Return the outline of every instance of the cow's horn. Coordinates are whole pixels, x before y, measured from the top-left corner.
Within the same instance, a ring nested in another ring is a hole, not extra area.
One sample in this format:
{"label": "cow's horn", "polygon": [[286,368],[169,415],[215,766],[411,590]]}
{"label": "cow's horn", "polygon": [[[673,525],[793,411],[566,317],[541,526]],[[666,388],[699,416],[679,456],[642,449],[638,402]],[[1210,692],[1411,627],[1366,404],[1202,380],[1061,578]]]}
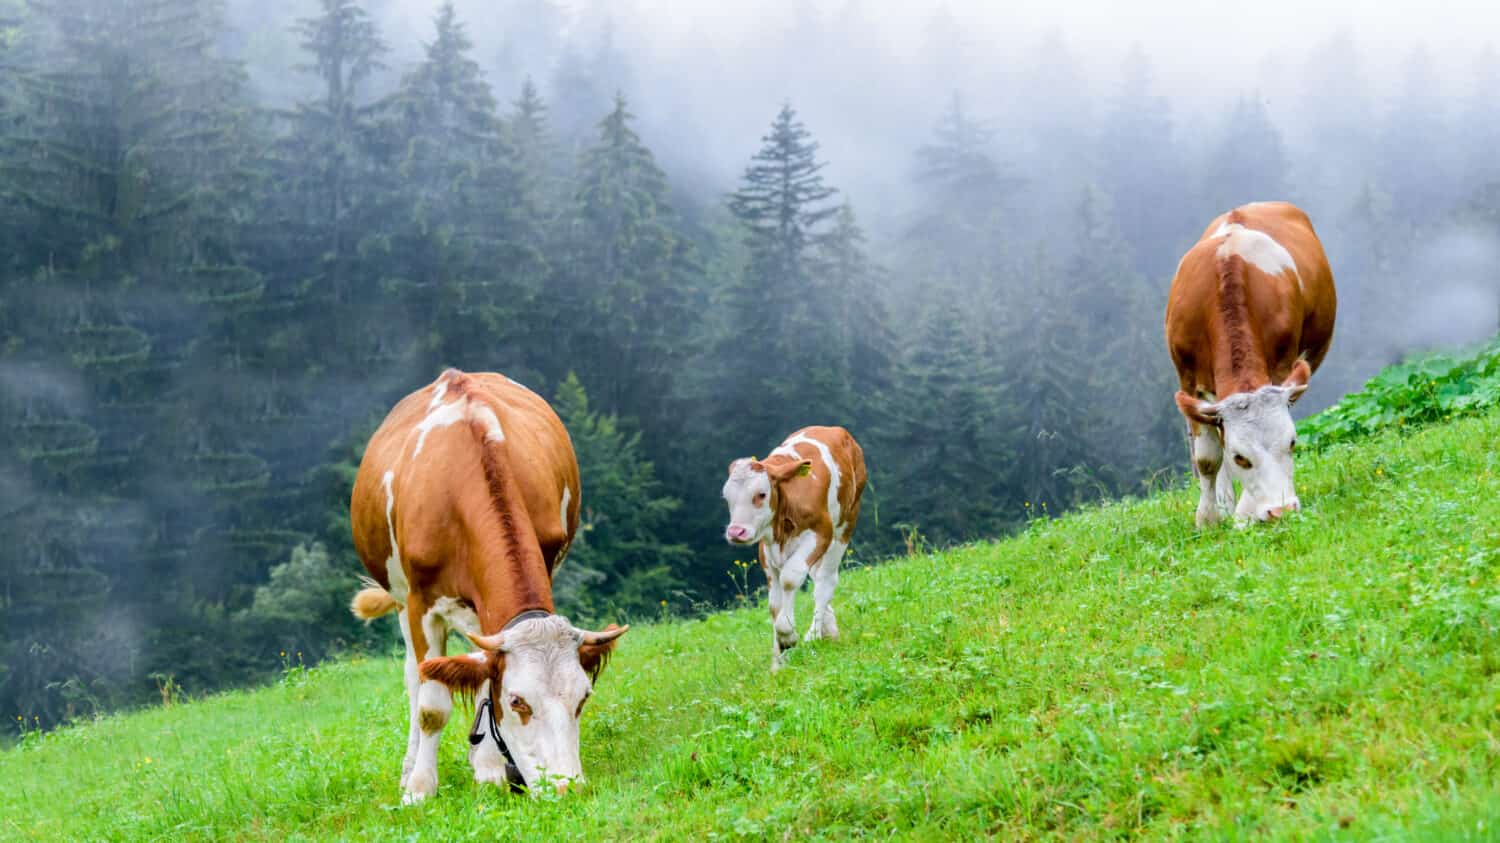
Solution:
{"label": "cow's horn", "polygon": [[603,631],[596,631],[578,630],[582,633],[583,644],[592,645],[605,644],[618,638],[628,631],[629,625],[613,626]]}
{"label": "cow's horn", "polygon": [[501,650],[503,645],[503,632],[498,632],[494,634],[485,636],[466,633],[470,641],[477,647],[483,650],[493,652],[497,652]]}

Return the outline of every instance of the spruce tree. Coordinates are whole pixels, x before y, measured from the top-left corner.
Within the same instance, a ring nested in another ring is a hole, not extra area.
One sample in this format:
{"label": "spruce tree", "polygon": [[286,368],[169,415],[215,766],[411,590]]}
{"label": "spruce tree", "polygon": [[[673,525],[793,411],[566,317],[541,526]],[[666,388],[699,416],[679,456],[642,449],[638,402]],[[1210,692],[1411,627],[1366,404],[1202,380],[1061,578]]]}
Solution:
{"label": "spruce tree", "polygon": [[471,53],[473,46],[449,1],[435,16],[435,39],[426,46],[424,60],[407,76],[389,103],[383,128],[385,181],[380,190],[389,228],[380,255],[387,268],[386,287],[418,317],[422,330],[414,334],[421,371],[435,371],[445,365],[509,372],[523,379],[535,371],[528,350],[534,325],[529,317],[545,268],[532,227],[538,222],[512,203],[521,185],[514,148],[506,142],[492,93]]}
{"label": "spruce tree", "polygon": [[[905,233],[898,272],[908,279],[947,278],[970,299],[969,306],[984,311],[983,320],[994,322],[1005,299],[993,286],[1001,275],[993,270],[1013,245],[1015,216],[1012,205],[1026,183],[997,160],[994,151],[995,131],[985,122],[972,116],[956,92],[934,129],[932,140],[917,150],[914,175],[918,198],[914,222]],[[899,298],[925,298],[929,293],[921,285],[896,291]]]}
{"label": "spruce tree", "polygon": [[1073,314],[1082,318],[1078,352],[1084,357],[1082,374],[1087,397],[1071,407],[1077,419],[1069,434],[1075,444],[1074,459],[1083,464],[1091,495],[1135,490],[1151,472],[1180,458],[1181,418],[1169,397],[1176,389],[1175,376],[1161,339],[1161,319],[1166,295],[1165,282],[1151,283],[1135,269],[1132,251],[1114,221],[1118,216],[1101,190],[1090,188],[1080,198],[1073,221],[1073,251],[1064,264],[1063,282],[1075,287]]}
{"label": "spruce tree", "polygon": [[566,261],[548,293],[560,297],[559,308],[568,325],[558,327],[570,340],[564,359],[577,361],[604,407],[636,417],[656,413],[685,351],[677,339],[689,323],[682,254],[686,247],[674,231],[675,215],[668,201],[667,179],[630,124],[634,118],[623,95],[617,95],[613,110],[599,123],[597,141],[585,151],[578,169],[578,181],[567,232]]}
{"label": "spruce tree", "polygon": [[547,222],[552,220],[563,201],[561,193],[568,168],[554,138],[548,108],[529,77],[524,80],[519,98],[513,102],[511,114],[506,122],[508,137],[519,169],[521,194],[516,199],[533,218]]}
{"label": "spruce tree", "polygon": [[972,243],[1000,226],[1009,203],[1024,184],[1023,180],[1006,170],[993,155],[995,130],[969,113],[961,96],[954,91],[935,128],[932,140],[917,150],[916,180],[923,198],[915,223],[908,232],[908,237],[921,243],[933,258],[946,261],[950,269],[962,266],[962,255],[972,252]]}
{"label": "spruce tree", "polygon": [[[310,61],[298,69],[316,75],[322,85],[318,97],[299,103],[287,118],[291,129],[280,150],[277,189],[291,199],[285,213],[287,226],[306,246],[298,258],[312,257],[319,271],[313,285],[323,300],[340,307],[353,304],[357,271],[354,265],[358,244],[370,221],[366,218],[367,186],[373,170],[370,149],[376,107],[366,89],[372,75],[382,67],[387,49],[368,13],[354,0],[319,0],[321,14],[299,20],[295,28]],[[320,332],[334,326],[323,323]]]}
{"label": "spruce tree", "polygon": [[1205,214],[1210,217],[1242,204],[1255,201],[1291,199],[1288,175],[1289,161],[1282,135],[1270,117],[1262,100],[1257,96],[1241,96],[1231,110],[1210,152],[1205,173],[1203,190]]}
{"label": "spruce tree", "polygon": [[1119,231],[1133,251],[1136,271],[1156,277],[1169,273],[1195,231],[1195,220],[1186,219],[1178,200],[1188,184],[1167,98],[1153,91],[1151,61],[1137,43],[1127,56],[1112,107],[1106,117],[1100,139],[1101,179],[1112,199]]}
{"label": "spruce tree", "polygon": [[[820,394],[815,385],[834,386],[837,374],[829,370],[825,326],[816,321],[821,295],[817,282],[827,226],[840,207],[829,201],[837,191],[824,183],[817,145],[790,105],[784,105],[728,203],[746,238],[748,261],[739,279],[725,291],[726,324],[715,349],[715,372],[726,379],[715,392],[748,441],[772,440],[807,422],[805,406]],[[766,353],[747,354],[747,341]]]}
{"label": "spruce tree", "polygon": [[1003,486],[1013,457],[1004,441],[996,371],[986,348],[985,331],[971,310],[966,309],[959,286],[950,279],[937,279],[927,285],[932,294],[914,316],[915,328],[896,364],[890,390],[882,404],[881,419],[871,437],[872,491],[887,488],[900,491],[880,498],[881,531],[875,534],[877,547],[890,553],[904,550],[898,542],[901,535],[943,545],[993,534],[1012,518],[1002,507]]}
{"label": "spruce tree", "polygon": [[896,353],[896,341],[891,325],[886,272],[873,262],[867,252],[866,237],[858,222],[852,204],[842,203],[826,236],[821,241],[818,259],[820,269],[814,289],[818,290],[816,315],[829,332],[824,343],[833,357],[827,369],[832,378],[826,400],[829,413],[853,430],[868,430],[877,420],[877,395],[889,387],[891,370]]}

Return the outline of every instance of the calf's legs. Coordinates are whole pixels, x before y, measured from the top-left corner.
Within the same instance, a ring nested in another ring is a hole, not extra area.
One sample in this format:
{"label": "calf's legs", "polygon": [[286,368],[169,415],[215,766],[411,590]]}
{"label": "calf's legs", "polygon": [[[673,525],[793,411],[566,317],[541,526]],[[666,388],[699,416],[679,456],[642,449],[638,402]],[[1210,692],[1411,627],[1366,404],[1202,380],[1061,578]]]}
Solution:
{"label": "calf's legs", "polygon": [[813,569],[811,574],[814,584],[814,612],[812,621],[803,640],[810,641],[817,639],[837,639],[839,634],[834,612],[831,606],[831,601],[839,579],[839,565],[848,545],[835,541],[830,543],[827,550]]}

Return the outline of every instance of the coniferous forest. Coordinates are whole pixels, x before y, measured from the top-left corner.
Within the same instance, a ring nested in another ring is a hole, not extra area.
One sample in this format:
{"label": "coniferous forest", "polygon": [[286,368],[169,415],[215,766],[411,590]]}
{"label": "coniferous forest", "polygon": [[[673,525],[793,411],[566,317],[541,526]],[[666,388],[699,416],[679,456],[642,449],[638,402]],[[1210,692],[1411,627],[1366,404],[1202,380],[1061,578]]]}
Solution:
{"label": "coniferous forest", "polygon": [[[779,38],[824,59],[779,68],[769,101],[726,91],[718,109],[761,127],[723,150],[720,125],[693,116],[669,66],[631,55],[627,21],[534,0],[397,12],[393,0],[0,0],[0,712],[40,726],[169,694],[243,684],[287,665],[395,641],[388,627],[363,628],[345,608],[362,569],[350,545],[347,500],[364,442],[394,402],[447,368],[502,371],[548,398],[569,428],[583,473],[584,525],[556,585],[560,609],[584,624],[706,611],[754,592],[722,538],[721,481],[731,458],[764,453],[804,424],[844,424],[864,445],[872,479],[851,558],[858,563],[1002,533],[1090,500],[1184,482],[1189,467],[1160,320],[1175,261],[1214,215],[1244,201],[1285,197],[1304,206],[1318,225],[1340,287],[1339,335],[1304,409],[1323,407],[1408,350],[1494,332],[1500,231],[1500,103],[1493,96],[1500,60],[1492,51],[1464,59],[1473,71],[1439,85],[1429,54],[1414,52],[1383,82],[1349,34],[1335,32],[1289,66],[1207,103],[1169,97],[1145,52],[1123,44],[1107,75],[1088,77],[1056,33],[1002,55],[983,55],[952,19],[934,15],[923,60],[890,61],[861,36],[861,4],[801,17]],[[827,55],[850,43],[849,61],[886,77],[843,79]]]}

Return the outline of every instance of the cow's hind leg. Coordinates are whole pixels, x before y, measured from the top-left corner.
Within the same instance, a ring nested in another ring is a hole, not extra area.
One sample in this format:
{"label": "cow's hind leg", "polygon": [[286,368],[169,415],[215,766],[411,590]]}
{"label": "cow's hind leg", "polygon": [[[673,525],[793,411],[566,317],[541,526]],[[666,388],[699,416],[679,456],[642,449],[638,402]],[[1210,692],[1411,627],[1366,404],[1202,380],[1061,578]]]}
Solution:
{"label": "cow's hind leg", "polygon": [[830,543],[829,547],[812,571],[814,602],[814,615],[804,640],[809,641],[817,639],[837,639],[839,634],[835,616],[831,603],[839,578],[839,567],[847,546],[841,542],[834,541]]}
{"label": "cow's hind leg", "polygon": [[[433,681],[419,681],[415,711],[418,731],[418,742],[414,765],[406,781],[403,794],[403,804],[415,804],[435,794],[438,786],[437,769],[437,755],[440,737],[452,711],[452,693],[444,684]],[[445,619],[433,612],[425,612],[420,623],[420,635],[413,634],[413,643],[426,650],[425,658],[436,658],[444,655],[447,626]],[[418,604],[414,601],[407,605],[410,610]]]}
{"label": "cow's hind leg", "polygon": [[404,683],[409,705],[409,724],[407,746],[403,761],[400,782],[402,792],[406,791],[408,780],[415,763],[419,742],[418,702],[419,680],[418,666],[419,662],[414,649],[407,613],[403,607],[399,614],[399,624],[405,649],[404,672]]}

